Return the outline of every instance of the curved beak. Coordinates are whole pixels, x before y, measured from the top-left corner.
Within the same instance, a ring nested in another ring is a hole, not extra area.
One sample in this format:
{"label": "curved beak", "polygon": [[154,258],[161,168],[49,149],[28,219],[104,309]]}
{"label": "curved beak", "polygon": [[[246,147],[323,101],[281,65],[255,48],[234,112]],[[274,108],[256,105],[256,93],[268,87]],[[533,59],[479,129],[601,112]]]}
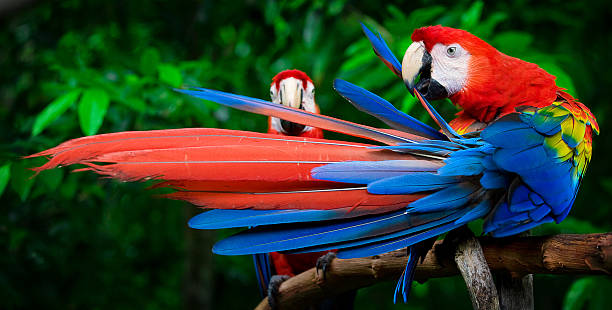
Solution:
{"label": "curved beak", "polygon": [[[299,109],[303,109],[302,102],[303,102],[304,90],[302,87],[302,81],[295,79],[289,79],[280,85],[279,96],[280,94],[280,102],[282,105]],[[305,129],[305,125],[295,123],[284,120],[281,119],[281,126],[286,133],[290,135],[299,135]]]}
{"label": "curved beak", "polygon": [[413,42],[408,48],[402,60],[402,78],[410,93],[414,95],[414,89],[416,88],[423,96],[426,100],[434,100],[448,97],[448,93],[442,85],[434,79],[431,78],[432,64],[432,57],[421,40],[417,42]]}

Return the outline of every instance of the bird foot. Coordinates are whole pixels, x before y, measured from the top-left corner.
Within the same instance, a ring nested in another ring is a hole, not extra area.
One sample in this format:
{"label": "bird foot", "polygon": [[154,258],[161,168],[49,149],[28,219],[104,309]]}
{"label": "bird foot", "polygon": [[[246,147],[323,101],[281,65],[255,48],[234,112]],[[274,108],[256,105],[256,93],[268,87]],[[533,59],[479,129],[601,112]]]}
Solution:
{"label": "bird foot", "polygon": [[322,280],[325,281],[326,279],[326,274],[330,267],[332,262],[336,257],[336,253],[334,252],[328,252],[322,256],[317,259],[316,266],[316,273],[318,278],[319,276],[319,271],[322,271]]}
{"label": "bird foot", "polygon": [[270,278],[270,279],[268,287],[268,302],[272,310],[276,310],[279,306],[278,301],[278,297],[280,296],[280,292],[279,289],[282,283],[286,281],[286,280],[290,278],[290,276],[286,275],[275,275]]}

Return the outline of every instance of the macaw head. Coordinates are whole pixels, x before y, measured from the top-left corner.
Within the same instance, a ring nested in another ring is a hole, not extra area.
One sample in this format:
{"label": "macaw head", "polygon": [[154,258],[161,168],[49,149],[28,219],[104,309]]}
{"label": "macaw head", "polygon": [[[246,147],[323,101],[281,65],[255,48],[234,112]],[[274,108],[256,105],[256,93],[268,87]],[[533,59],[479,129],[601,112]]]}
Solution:
{"label": "macaw head", "polygon": [[502,115],[513,112],[517,106],[528,105],[539,107],[550,104],[555,100],[558,88],[554,82],[555,78],[533,63],[529,63],[502,53],[484,41],[466,31],[437,25],[416,29],[412,35],[413,43],[408,47],[402,62],[402,78],[410,91],[416,88],[427,100],[448,98],[471,116],[482,122],[488,122]]}
{"label": "macaw head", "polygon": [[[303,72],[299,70],[286,70],[279,73],[273,78],[270,89],[270,94],[272,102],[290,107],[296,108],[315,113],[320,113],[314,98],[315,92],[314,85],[311,79]],[[296,136],[313,128],[311,127],[271,117],[270,123],[271,129],[283,134]]]}

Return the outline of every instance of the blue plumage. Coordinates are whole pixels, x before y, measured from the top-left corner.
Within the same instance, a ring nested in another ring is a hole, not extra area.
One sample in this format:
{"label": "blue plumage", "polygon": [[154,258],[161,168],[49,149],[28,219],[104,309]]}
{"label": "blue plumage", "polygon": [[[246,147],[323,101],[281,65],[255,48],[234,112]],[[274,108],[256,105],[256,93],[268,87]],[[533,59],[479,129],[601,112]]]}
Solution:
{"label": "blue plumage", "polygon": [[190,228],[201,229],[219,229],[241,227],[303,222],[308,222],[329,220],[333,219],[351,217],[350,209],[321,210],[260,210],[246,209],[242,210],[228,209],[217,209],[204,212],[191,218],[188,224]]}
{"label": "blue plumage", "polygon": [[271,264],[270,265],[269,253],[260,253],[258,254],[253,254],[254,265],[258,282],[258,286],[261,298],[267,297],[268,287],[270,280],[272,276],[272,272],[270,268]]}
{"label": "blue plumage", "polygon": [[428,171],[433,172],[438,170],[441,165],[425,160],[388,160],[375,162],[369,161],[362,161],[340,162],[314,168],[312,171],[312,177],[323,180],[359,184],[368,184],[379,180],[396,176],[402,176],[408,173]]}
{"label": "blue plumage", "polygon": [[346,81],[337,78],[334,82],[334,87],[336,91],[360,110],[374,116],[395,129],[415,134],[426,138],[435,139],[444,139],[444,136],[431,127],[408,115],[403,112],[398,110],[390,103],[384,99],[360,87]]}
{"label": "blue plumage", "polygon": [[361,22],[362,29],[364,33],[372,45],[375,53],[397,76],[401,77],[401,64],[390,49],[382,37],[379,33],[375,34],[371,31]]}

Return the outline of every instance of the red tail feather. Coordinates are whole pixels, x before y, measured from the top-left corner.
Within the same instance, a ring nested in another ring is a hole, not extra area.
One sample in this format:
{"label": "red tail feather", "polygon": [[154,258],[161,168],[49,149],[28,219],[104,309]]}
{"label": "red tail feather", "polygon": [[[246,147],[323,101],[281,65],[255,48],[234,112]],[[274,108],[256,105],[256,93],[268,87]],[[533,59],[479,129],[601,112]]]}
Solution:
{"label": "red tail feather", "polygon": [[51,156],[50,161],[36,170],[49,169],[60,165],[83,164],[88,166],[77,171],[90,170],[103,175],[125,181],[153,179],[166,180],[154,187],[171,187],[180,191],[166,195],[170,198],[186,200],[197,205],[215,208],[242,208],[251,207],[261,209],[329,209],[357,207],[361,210],[380,211],[400,208],[414,200],[415,196],[370,195],[363,189],[345,189],[355,185],[316,180],[311,177],[311,169],[332,162],[355,160],[372,160],[409,159],[409,155],[386,151],[369,149],[372,145],[301,137],[291,137],[231,130],[198,128],[133,132],[126,132],[86,137],[68,141],[54,148],[30,156]]}

